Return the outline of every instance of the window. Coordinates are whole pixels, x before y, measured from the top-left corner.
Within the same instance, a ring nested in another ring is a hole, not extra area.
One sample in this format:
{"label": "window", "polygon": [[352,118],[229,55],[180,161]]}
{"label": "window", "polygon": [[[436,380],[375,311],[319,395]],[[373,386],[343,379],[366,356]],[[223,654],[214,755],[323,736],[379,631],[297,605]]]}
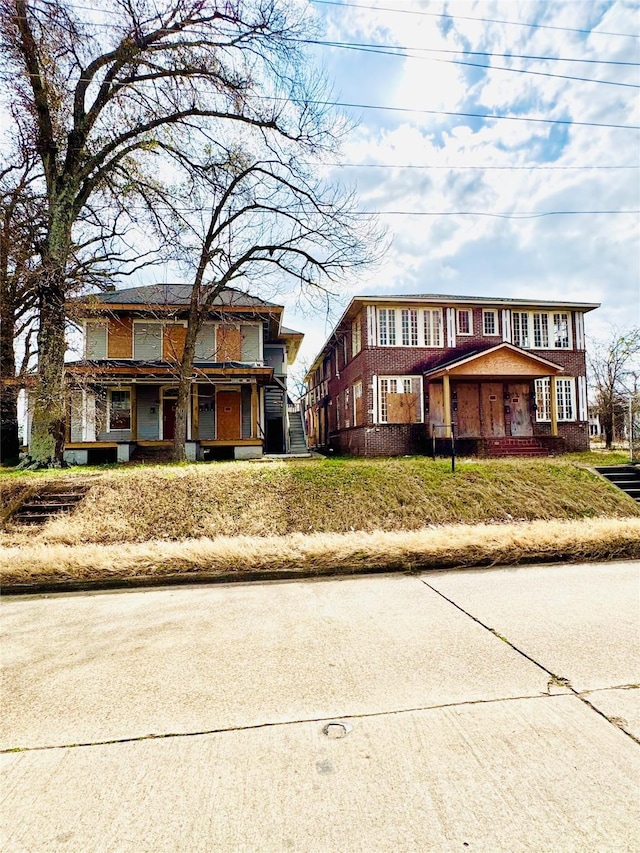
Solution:
{"label": "window", "polygon": [[533,313],[534,347],[543,348],[548,348],[549,344],[548,315],[545,313]]}
{"label": "window", "polygon": [[499,334],[498,329],[497,311],[490,309],[488,310],[483,310],[483,334],[486,336],[494,336]]}
{"label": "window", "polygon": [[471,309],[459,309],[457,312],[457,332],[461,335],[471,335],[473,332],[473,317]]}
{"label": "window", "polygon": [[121,430],[129,430],[131,427],[131,395],[129,390],[110,390],[108,431]]}
{"label": "window", "polygon": [[[576,421],[575,383],[573,378],[556,378],[557,422]],[[551,411],[550,390],[551,382],[549,378],[535,380],[536,410],[536,421],[551,421]]]}
{"label": "window", "polygon": [[104,323],[92,322],[87,322],[85,330],[85,358],[89,360],[107,359],[107,327]]}
{"label": "window", "polygon": [[350,389],[346,388],[344,392],[344,424],[345,428],[349,428],[351,424],[350,415]]}
{"label": "window", "polygon": [[422,384],[421,377],[381,377],[378,381],[378,397],[379,423],[422,423]]}
{"label": "window", "polygon": [[414,309],[402,309],[401,314],[402,342],[403,346],[418,346],[418,311]]}
{"label": "window", "polygon": [[396,329],[395,325],[396,319],[396,313],[395,309],[379,309],[378,315],[379,323],[379,346],[396,346]]}
{"label": "window", "polygon": [[529,316],[527,312],[520,312],[514,311],[512,315],[512,329],[513,343],[518,346],[525,348],[530,347],[529,334]]}
{"label": "window", "polygon": [[430,310],[424,310],[423,314],[424,326],[424,345],[427,347],[442,347],[442,313],[441,309],[432,309]]}
{"label": "window", "polygon": [[554,344],[555,348],[569,348],[569,319],[567,313],[554,313],[553,317],[554,331]]}
{"label": "window", "polygon": [[568,313],[526,312],[514,312],[512,316],[513,343],[524,348],[559,349],[569,349],[571,345],[570,320]]}
{"label": "window", "polygon": [[134,322],[134,359],[149,361],[158,361],[162,360],[162,324],[157,322]]}
{"label": "window", "polygon": [[362,340],[361,336],[362,332],[361,320],[361,316],[359,315],[352,323],[351,328],[352,338],[351,336],[352,358],[360,352],[362,345]]}

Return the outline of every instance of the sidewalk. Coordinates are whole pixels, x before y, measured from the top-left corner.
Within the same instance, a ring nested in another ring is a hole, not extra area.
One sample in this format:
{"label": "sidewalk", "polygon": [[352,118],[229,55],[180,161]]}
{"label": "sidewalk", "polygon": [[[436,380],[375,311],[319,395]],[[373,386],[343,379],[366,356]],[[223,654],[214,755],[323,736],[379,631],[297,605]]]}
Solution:
{"label": "sidewalk", "polygon": [[6,671],[2,738],[3,802],[0,813],[3,851],[185,851],[300,851],[304,853],[399,851],[639,851],[640,713],[638,562],[426,573],[421,575],[242,584],[10,599],[2,603],[2,647]]}

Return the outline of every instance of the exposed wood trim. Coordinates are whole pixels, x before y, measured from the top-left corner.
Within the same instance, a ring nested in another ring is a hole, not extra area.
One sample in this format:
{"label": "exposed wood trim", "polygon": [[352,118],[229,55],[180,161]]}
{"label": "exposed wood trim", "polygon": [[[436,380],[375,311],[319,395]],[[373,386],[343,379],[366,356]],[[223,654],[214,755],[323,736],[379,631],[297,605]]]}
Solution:
{"label": "exposed wood trim", "polygon": [[258,403],[258,394],[257,383],[252,383],[251,390],[251,437],[254,439],[258,437],[258,414],[259,410]]}
{"label": "exposed wood trim", "polygon": [[550,377],[550,407],[551,429],[551,436],[558,437],[558,422],[557,399],[557,379],[555,375]]}
{"label": "exposed wood trim", "polygon": [[450,380],[449,376],[446,372],[443,376],[443,404],[445,424],[444,435],[445,438],[451,438],[451,433],[452,414],[451,407],[451,397]]}
{"label": "exposed wood trim", "polygon": [[262,446],[262,439],[238,439],[220,440],[214,439],[216,440],[203,440],[199,442],[202,447],[229,446]]}
{"label": "exposed wood trim", "polygon": [[[83,441],[81,442],[69,442],[65,444],[65,449],[79,449],[102,448],[117,448],[119,442],[109,441]],[[122,443],[128,443],[127,441]]]}

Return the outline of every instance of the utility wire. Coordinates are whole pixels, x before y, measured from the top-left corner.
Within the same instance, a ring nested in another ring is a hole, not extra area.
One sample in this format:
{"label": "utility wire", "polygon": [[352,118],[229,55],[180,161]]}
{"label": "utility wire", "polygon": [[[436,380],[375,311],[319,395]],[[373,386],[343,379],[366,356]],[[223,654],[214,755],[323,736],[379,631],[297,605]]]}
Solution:
{"label": "utility wire", "polygon": [[639,89],[640,85],[637,84],[567,75],[519,68],[470,62],[465,60],[450,59],[406,53],[400,53],[394,50],[388,50],[336,42],[326,42],[310,40],[301,40],[306,43],[326,46],[372,54],[391,56],[407,59],[416,59],[424,61],[450,64],[516,73],[583,82],[618,86]]}
{"label": "utility wire", "polygon": [[424,17],[432,17],[456,20],[467,20],[488,23],[496,23],[538,29],[547,29],[580,33],[591,35],[605,35],[621,37],[640,38],[640,34],[624,33],[599,30],[565,27],[547,24],[529,23],[496,19],[431,12],[375,6],[345,2],[338,2],[338,0],[310,0],[313,4],[320,5],[355,8],[377,11],[391,12],[395,14],[407,14]]}
{"label": "utility wire", "polygon": [[498,120],[525,121],[540,123],[573,126],[596,127],[619,129],[640,130],[640,125],[626,125],[606,123],[573,121],[568,119],[549,119],[526,116],[511,116],[499,114],[463,112],[459,111],[431,110],[403,107],[399,107],[332,101],[288,99],[268,96],[255,96],[259,99],[280,102],[288,102],[330,107],[335,106],[343,108],[387,111],[431,115],[440,115]]}

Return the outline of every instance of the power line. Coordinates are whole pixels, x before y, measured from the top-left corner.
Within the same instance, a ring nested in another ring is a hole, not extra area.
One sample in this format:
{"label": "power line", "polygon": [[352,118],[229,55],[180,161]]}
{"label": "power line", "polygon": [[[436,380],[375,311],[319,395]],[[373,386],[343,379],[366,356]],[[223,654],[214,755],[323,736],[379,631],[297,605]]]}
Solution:
{"label": "power line", "polygon": [[574,63],[636,67],[640,67],[640,63],[627,61],[598,59],[590,59],[507,53],[499,53],[487,51],[473,51],[462,48],[456,49],[430,48],[373,43],[364,43],[306,39],[290,39],[293,41],[313,44],[343,47],[413,51],[420,53],[432,53],[456,55],[490,57],[498,57],[504,59],[519,59]]}
{"label": "power line", "polygon": [[640,89],[638,84],[582,77],[571,75],[565,75],[528,69],[514,68],[505,66],[491,65],[471,62],[464,60],[449,59],[427,56],[413,55],[409,53],[400,53],[393,50],[386,50],[345,43],[308,40],[301,40],[305,43],[328,46],[343,49],[372,54],[398,57],[405,59],[418,59],[423,61],[436,62],[515,73],[584,82]]}
{"label": "power line", "polygon": [[321,5],[356,8],[377,11],[391,12],[395,14],[409,14],[424,17],[432,17],[456,20],[468,20],[489,23],[496,23],[538,29],[547,29],[580,33],[591,35],[605,35],[621,37],[640,38],[640,34],[623,33],[599,30],[564,27],[555,25],[535,23],[531,24],[522,22],[450,14],[384,7],[372,6],[347,2],[338,2],[338,0],[310,0],[310,2]]}
{"label": "power line", "polygon": [[289,99],[266,96],[256,96],[260,99],[280,102],[289,101],[295,103],[319,106],[336,106],[341,108],[375,110],[431,115],[440,115],[498,120],[522,121],[573,126],[597,127],[617,129],[640,130],[640,125],[625,125],[606,123],[576,121],[565,119],[549,119],[526,116],[511,116],[499,114],[477,113],[454,111],[435,110],[352,103],[347,102],[314,100],[304,101],[297,99]]}

